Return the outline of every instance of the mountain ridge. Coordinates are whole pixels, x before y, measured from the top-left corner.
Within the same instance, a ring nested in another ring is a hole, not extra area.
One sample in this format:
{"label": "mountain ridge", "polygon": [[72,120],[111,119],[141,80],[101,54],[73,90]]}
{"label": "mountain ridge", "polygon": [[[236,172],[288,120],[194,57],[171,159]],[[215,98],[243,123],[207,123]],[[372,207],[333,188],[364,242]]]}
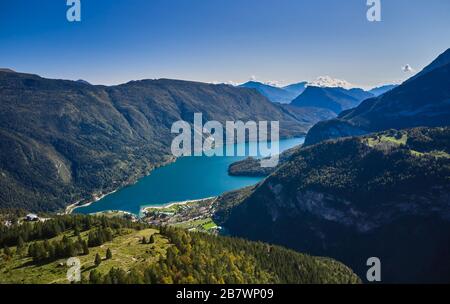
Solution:
{"label": "mountain ridge", "polygon": [[309,82],[303,81],[305,82],[301,82],[292,84],[282,87],[283,89],[287,91],[292,92],[293,95],[298,96],[302,94],[306,88],[308,83]]}
{"label": "mountain ridge", "polygon": [[441,54],[427,66],[421,71],[406,81],[411,81],[424,75],[436,69],[444,66],[448,64],[450,64],[450,48],[449,48]]}

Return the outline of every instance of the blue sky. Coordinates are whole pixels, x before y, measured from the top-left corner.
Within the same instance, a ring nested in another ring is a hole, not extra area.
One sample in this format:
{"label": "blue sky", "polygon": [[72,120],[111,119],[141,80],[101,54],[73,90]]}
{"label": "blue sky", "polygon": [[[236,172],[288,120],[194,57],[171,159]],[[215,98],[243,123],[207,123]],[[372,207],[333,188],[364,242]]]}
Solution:
{"label": "blue sky", "polygon": [[410,76],[400,68],[408,63],[418,71],[450,46],[450,0],[382,0],[382,22],[371,23],[366,20],[366,0],[135,0],[82,0],[82,23],[69,23],[66,18],[66,0],[0,0],[0,66],[53,78],[84,79],[96,84],[116,84],[134,79],[155,78],[175,78],[211,82],[246,82],[253,74],[258,80],[288,83],[312,79],[322,75],[330,75],[365,87],[404,80]]}

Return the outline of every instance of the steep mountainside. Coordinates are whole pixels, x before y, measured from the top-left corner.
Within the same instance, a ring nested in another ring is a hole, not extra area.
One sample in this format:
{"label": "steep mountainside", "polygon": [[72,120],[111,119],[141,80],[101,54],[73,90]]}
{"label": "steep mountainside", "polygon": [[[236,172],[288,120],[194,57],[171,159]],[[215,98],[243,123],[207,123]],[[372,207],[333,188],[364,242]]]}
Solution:
{"label": "steep mountainside", "polygon": [[436,58],[432,63],[427,66],[420,72],[415,75],[408,80],[409,81],[413,80],[422,76],[434,70],[444,66],[450,64],[450,49],[449,49],[443,53]]}
{"label": "steep mountainside", "polygon": [[136,81],[114,87],[94,86],[81,82],[45,79],[35,75],[2,71],[0,75],[0,152],[0,207],[21,207],[35,211],[42,210],[53,211],[80,200],[90,200],[93,193],[104,193],[130,183],[170,159],[171,125],[178,120],[192,121],[194,112],[202,112],[205,120],[217,120],[221,122],[228,120],[280,120],[282,138],[304,134],[311,124],[297,119],[295,115],[279,105],[273,104],[254,90],[222,85],[215,85],[173,80],[154,80]]}
{"label": "steep mountainside", "polygon": [[354,107],[360,104],[360,102],[373,96],[372,94],[361,89],[353,89],[349,90],[341,88],[333,88],[309,86],[302,94],[292,101],[291,106],[301,107],[299,108],[310,107],[324,109],[334,112],[337,115],[343,111]]}
{"label": "steep mountainside", "polygon": [[308,133],[305,144],[310,145],[325,140],[334,138],[365,134],[385,130],[392,128],[397,129],[424,126],[432,127],[449,125],[450,119],[450,63],[443,59],[450,58],[450,49],[417,75],[396,88],[376,98],[366,100],[357,108],[341,113],[337,119],[321,122],[314,126]]}
{"label": "steep mountainside", "polygon": [[220,284],[257,283],[261,284],[278,283],[300,284],[305,283],[360,283],[360,279],[347,267],[332,259],[308,256],[281,247],[231,238],[214,236],[203,233],[193,233],[168,227],[156,228],[143,224],[114,218],[81,216],[66,216],[53,219],[45,223],[27,224],[17,227],[7,228],[0,225],[0,247],[5,248],[0,255],[0,283],[33,284],[67,284],[67,257],[77,257],[81,263],[81,283],[100,284],[186,284],[199,283]]}
{"label": "steep mountainside", "polygon": [[326,142],[300,149],[280,168],[257,187],[240,196],[235,194],[236,199],[230,205],[235,207],[225,212],[221,210],[216,221],[223,224],[232,235],[278,244],[315,255],[330,256],[346,263],[361,276],[365,278],[366,262],[369,257],[380,257],[382,264],[383,282],[450,282],[450,160],[450,128],[423,128],[404,131],[391,131],[366,137],[344,139]]}

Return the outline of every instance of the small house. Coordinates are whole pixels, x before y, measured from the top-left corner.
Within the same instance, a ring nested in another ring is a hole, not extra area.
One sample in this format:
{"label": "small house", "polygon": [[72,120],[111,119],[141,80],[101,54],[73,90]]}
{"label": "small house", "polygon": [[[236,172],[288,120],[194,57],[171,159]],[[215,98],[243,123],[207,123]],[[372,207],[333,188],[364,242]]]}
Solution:
{"label": "small house", "polygon": [[28,214],[25,219],[26,221],[31,222],[39,221],[39,216],[35,214]]}

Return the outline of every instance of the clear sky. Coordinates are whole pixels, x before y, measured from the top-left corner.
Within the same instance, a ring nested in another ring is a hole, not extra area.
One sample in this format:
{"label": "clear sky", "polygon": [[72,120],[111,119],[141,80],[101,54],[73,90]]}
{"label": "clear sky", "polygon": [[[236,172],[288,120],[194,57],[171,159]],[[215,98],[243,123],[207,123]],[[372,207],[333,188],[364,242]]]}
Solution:
{"label": "clear sky", "polygon": [[418,71],[450,46],[450,0],[382,0],[382,22],[371,23],[366,20],[366,0],[82,0],[82,22],[70,24],[66,18],[66,0],[0,0],[0,66],[53,78],[77,79],[81,78],[96,84],[116,84],[135,79],[154,78],[171,78],[215,82],[245,82],[254,74],[257,80],[287,83],[313,79],[323,74],[364,86],[401,81],[410,76],[401,69],[407,64]]}

